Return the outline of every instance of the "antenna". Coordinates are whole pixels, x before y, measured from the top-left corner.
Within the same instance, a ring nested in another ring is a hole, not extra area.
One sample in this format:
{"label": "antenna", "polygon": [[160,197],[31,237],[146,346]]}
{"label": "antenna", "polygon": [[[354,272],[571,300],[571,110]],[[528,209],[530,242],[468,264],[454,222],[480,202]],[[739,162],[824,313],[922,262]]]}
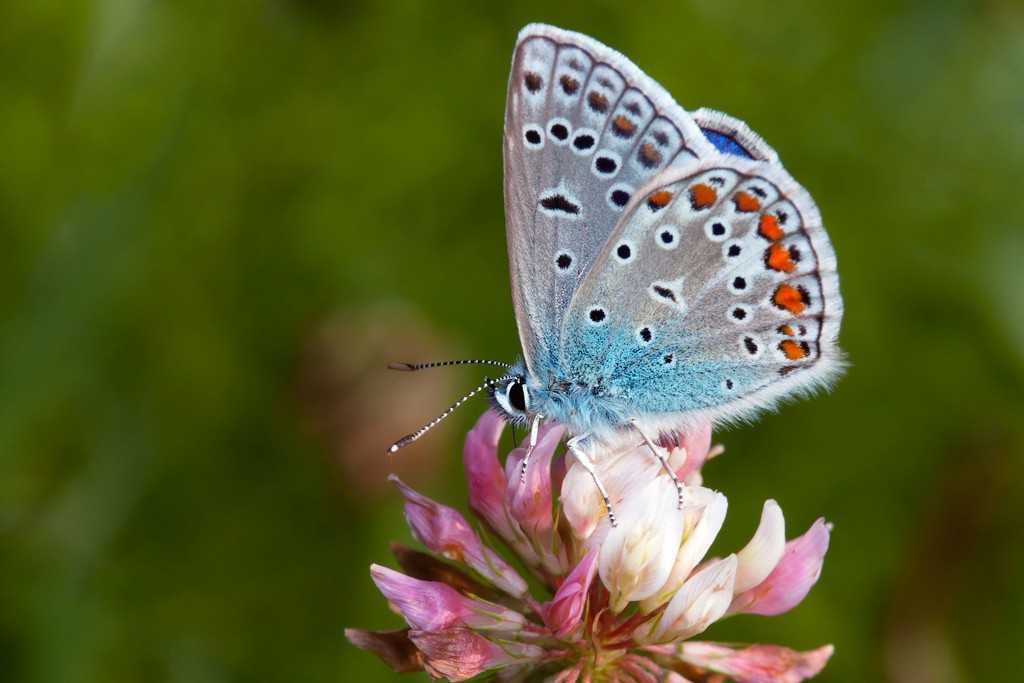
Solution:
{"label": "antenna", "polygon": [[393,444],[387,449],[387,453],[393,454],[402,448],[414,442],[449,416],[466,401],[484,389],[495,385],[501,382],[509,379],[513,379],[513,375],[506,375],[497,379],[487,379],[480,385],[469,392],[453,404],[437,417],[414,432],[405,436]]}
{"label": "antenna", "polygon": [[511,364],[500,361],[480,359],[465,359],[461,360],[450,360],[421,363],[393,362],[388,365],[389,369],[401,371],[415,371],[432,368],[441,367],[465,365],[489,365],[501,367],[507,369],[511,369]]}

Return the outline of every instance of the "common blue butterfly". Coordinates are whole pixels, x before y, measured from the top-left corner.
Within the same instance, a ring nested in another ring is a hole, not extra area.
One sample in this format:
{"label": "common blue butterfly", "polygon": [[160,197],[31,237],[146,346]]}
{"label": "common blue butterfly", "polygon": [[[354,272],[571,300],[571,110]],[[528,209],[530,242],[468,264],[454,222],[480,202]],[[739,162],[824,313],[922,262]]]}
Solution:
{"label": "common blue butterfly", "polygon": [[[783,398],[829,384],[842,368],[837,341],[842,312],[834,252],[811,197],[784,169],[774,151],[742,121],[707,108],[688,113],[626,57],[585,35],[533,23],[520,31],[508,86],[504,133],[505,210],[512,293],[524,359],[506,368],[503,378],[487,381],[430,424],[391,447],[391,453],[417,438],[475,392],[487,389],[495,406],[511,423],[530,423],[534,437],[542,419],[564,423],[573,436],[567,444],[578,460],[594,474],[588,454],[599,444],[611,449],[642,438],[664,463],[656,442],[670,443],[675,433],[706,419],[716,423],[749,418]],[[438,365],[399,365],[402,370]]]}

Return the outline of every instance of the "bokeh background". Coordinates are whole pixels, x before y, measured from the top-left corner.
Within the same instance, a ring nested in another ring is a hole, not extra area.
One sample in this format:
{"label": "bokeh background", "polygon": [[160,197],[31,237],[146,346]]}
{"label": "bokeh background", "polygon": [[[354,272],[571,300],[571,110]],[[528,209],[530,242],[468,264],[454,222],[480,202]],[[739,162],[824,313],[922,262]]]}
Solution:
{"label": "bokeh background", "polygon": [[387,562],[388,541],[407,538],[397,497],[383,482],[391,470],[434,497],[465,507],[460,465],[461,435],[484,408],[482,400],[453,417],[450,426],[388,463],[383,447],[445,406],[480,373],[387,374],[387,360],[479,356],[512,357],[518,352],[504,254],[500,141],[507,71],[516,32],[530,20],[582,30],[625,52],[688,107],[711,106],[739,115],[765,136],[817,199],[838,253],[847,312],[841,339],[853,365],[833,392],[716,436],[728,452],[706,468],[707,481],[731,498],[720,548],[738,548],[755,528],[762,499],[778,498],[794,534],[823,513],[836,525],[822,580],[799,609],[776,619],[741,617],[713,627],[715,639],[773,641],[804,649],[832,641],[837,653],[820,681],[963,681],[1015,679],[1024,623],[1024,220],[1024,6],[1011,0],[826,3],[659,2],[392,3],[266,0],[248,2],[39,0],[0,3],[0,659],[0,680],[15,682],[389,681],[396,676],[343,639],[343,627],[398,628],[367,576],[370,561]]}

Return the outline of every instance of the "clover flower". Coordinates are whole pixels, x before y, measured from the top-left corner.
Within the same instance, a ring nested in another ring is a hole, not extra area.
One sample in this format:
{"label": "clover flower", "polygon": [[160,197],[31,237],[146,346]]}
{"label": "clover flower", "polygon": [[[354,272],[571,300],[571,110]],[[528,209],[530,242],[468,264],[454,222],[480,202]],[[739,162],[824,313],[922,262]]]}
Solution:
{"label": "clover flower", "polygon": [[792,683],[817,675],[832,654],[831,645],[804,653],[773,645],[735,646],[692,640],[719,619],[738,614],[778,615],[796,606],[819,579],[831,528],[820,518],[803,535],[786,542],[783,512],[775,501],[765,501],[758,529],[746,547],[724,557],[706,557],[726,517],[726,496],[702,486],[701,467],[722,449],[710,447],[710,425],[684,435],[666,447],[668,462],[684,485],[684,505],[679,509],[675,486],[645,445],[594,457],[620,522],[613,528],[588,473],[569,456],[555,456],[565,428],[551,423],[542,428],[523,482],[519,474],[526,447],[515,448],[501,465],[497,453],[504,422],[489,410],[465,438],[464,462],[471,507],[490,536],[498,537],[546,590],[545,602],[534,597],[525,578],[492,547],[459,511],[429,499],[392,477],[405,500],[405,515],[414,536],[429,552],[392,546],[400,571],[373,564],[370,576],[393,609],[405,619],[408,628],[387,632],[346,629],[350,642],[375,654],[396,671],[426,671],[435,677],[459,682],[489,671],[502,681],[544,680],[561,683],[606,681]]}

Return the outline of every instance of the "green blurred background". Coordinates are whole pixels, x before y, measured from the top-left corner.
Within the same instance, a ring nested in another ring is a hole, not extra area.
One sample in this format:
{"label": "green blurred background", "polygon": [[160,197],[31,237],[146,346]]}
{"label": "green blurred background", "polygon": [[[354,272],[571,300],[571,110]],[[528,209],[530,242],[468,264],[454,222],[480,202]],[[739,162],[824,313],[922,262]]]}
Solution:
{"label": "green blurred background", "polygon": [[801,607],[779,618],[740,617],[715,627],[709,637],[838,648],[821,681],[968,681],[1013,679],[1024,626],[1024,419],[1024,117],[1024,8],[1016,1],[739,4],[735,2],[439,4],[307,1],[199,2],[37,0],[0,3],[0,680],[13,682],[232,681],[388,681],[396,676],[342,638],[343,627],[395,628],[401,623],[371,586],[366,566],[386,559],[389,539],[408,540],[397,497],[382,482],[392,468],[425,492],[463,507],[460,438],[483,408],[482,401],[451,418],[452,426],[387,463],[385,444],[431,417],[478,377],[475,373],[388,376],[385,361],[461,355],[512,358],[517,352],[504,253],[500,141],[507,71],[516,33],[528,21],[546,21],[585,32],[625,52],[688,107],[711,106],[739,115],[764,135],[818,201],[837,251],[847,309],[841,341],[853,364],[832,394],[789,406],[753,426],[717,434],[729,451],[705,470],[708,483],[729,495],[731,510],[719,548],[738,548],[753,531],[763,498],[779,499],[793,535],[824,514],[836,525],[822,580]]}

